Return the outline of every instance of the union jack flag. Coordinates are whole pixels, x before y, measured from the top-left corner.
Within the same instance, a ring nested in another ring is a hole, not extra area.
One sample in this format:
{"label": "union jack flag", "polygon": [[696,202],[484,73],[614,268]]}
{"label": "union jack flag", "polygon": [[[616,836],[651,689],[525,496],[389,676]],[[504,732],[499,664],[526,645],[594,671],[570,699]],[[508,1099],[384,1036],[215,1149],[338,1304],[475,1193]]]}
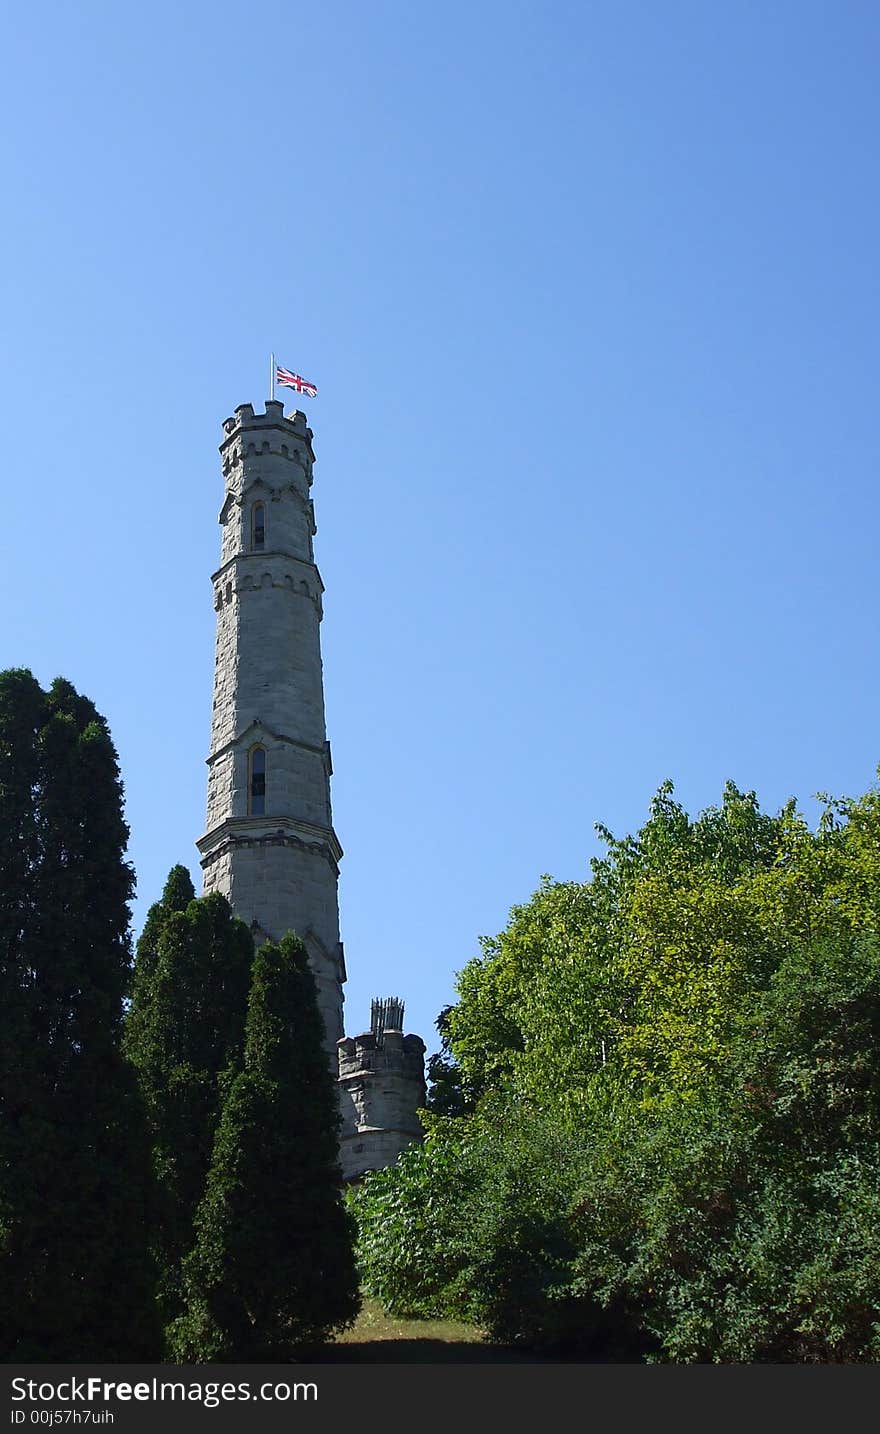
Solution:
{"label": "union jack flag", "polygon": [[295,392],[312,397],[317,396],[317,388],[300,376],[281,367],[276,365],[276,380],[279,385],[291,386]]}

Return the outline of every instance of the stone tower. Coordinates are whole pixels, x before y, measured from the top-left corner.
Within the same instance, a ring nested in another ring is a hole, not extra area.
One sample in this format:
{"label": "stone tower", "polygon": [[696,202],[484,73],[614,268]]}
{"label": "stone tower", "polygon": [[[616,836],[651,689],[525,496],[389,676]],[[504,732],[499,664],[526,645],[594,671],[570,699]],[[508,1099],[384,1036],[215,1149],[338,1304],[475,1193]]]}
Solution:
{"label": "stone tower", "polygon": [[381,1169],[393,1163],[405,1147],[425,1134],[415,1112],[425,1104],[424,1043],[419,1036],[403,1034],[404,1005],[397,998],[372,1001],[371,1031],[339,1041],[339,1077],[342,1126],[340,1155],[344,1178],[355,1181],[367,1171]]}
{"label": "stone tower", "polygon": [[316,978],[329,1051],[334,1052],[343,1032],[342,1008],[345,967],[340,939],[337,888],[341,848],[333,829],[330,800],[331,756],[326,736],[319,632],[323,586],[313,556],[314,512],[310,494],[313,462],[312,433],[302,412],[284,413],[281,401],[268,400],[264,415],[243,403],[224,423],[220,449],[225,487],[220,565],[212,579],[217,617],[214,685],[206,833],[197,841],[206,892],[220,891],[253,929],[256,940],[279,939],[289,928],[304,938]]}

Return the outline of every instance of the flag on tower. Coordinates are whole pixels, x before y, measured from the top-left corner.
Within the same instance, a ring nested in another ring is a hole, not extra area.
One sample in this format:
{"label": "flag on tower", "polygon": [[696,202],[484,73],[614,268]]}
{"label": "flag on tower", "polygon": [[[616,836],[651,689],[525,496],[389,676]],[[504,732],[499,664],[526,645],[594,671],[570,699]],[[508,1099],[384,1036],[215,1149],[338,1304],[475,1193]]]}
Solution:
{"label": "flag on tower", "polygon": [[296,374],[280,366],[276,366],[276,378],[279,385],[292,387],[295,392],[312,397],[317,396],[317,387]]}

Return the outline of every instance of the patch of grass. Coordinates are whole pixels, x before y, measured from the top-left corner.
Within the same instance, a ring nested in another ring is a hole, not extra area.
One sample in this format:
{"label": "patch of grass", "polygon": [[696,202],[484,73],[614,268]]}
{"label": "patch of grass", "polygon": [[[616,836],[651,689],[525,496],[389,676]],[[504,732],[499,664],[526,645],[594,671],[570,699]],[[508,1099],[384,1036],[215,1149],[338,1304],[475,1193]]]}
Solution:
{"label": "patch of grass", "polygon": [[326,1363],[524,1363],[545,1362],[546,1357],[526,1350],[501,1347],[490,1343],[483,1330],[459,1322],[437,1319],[409,1319],[387,1315],[377,1301],[367,1298],[355,1325],[332,1341],[304,1354],[303,1362]]}
{"label": "patch of grass", "polygon": [[376,1300],[365,1298],[361,1312],[353,1327],[337,1337],[336,1343],[360,1343],[377,1341],[426,1340],[448,1343],[482,1343],[485,1337],[483,1332],[470,1325],[457,1322],[437,1319],[414,1319],[402,1318],[386,1314]]}

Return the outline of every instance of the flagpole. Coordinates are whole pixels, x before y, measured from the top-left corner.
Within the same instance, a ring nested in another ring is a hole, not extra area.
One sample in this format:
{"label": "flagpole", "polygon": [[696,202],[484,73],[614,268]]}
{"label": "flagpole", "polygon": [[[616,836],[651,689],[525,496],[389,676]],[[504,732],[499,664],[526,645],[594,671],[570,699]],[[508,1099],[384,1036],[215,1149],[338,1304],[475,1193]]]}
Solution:
{"label": "flagpole", "polygon": [[276,374],[274,352],[270,354],[270,400],[274,400],[275,396],[275,372]]}

